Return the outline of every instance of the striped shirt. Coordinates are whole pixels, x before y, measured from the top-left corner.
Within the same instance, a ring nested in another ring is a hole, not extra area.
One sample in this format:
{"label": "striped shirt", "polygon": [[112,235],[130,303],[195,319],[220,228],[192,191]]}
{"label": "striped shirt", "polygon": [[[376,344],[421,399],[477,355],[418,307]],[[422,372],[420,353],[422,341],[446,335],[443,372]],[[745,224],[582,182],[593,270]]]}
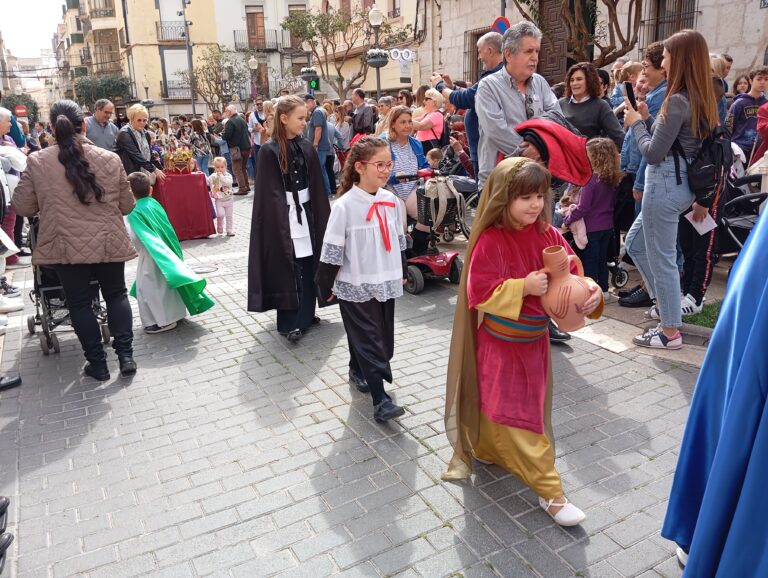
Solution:
{"label": "striped shirt", "polygon": [[[401,174],[406,175],[415,175],[419,169],[416,156],[409,142],[406,142],[403,146],[394,142],[390,142],[391,149],[394,155],[394,164],[393,171],[395,175]],[[402,200],[406,200],[411,193],[415,190],[418,185],[417,181],[401,183],[392,185],[393,192]]]}

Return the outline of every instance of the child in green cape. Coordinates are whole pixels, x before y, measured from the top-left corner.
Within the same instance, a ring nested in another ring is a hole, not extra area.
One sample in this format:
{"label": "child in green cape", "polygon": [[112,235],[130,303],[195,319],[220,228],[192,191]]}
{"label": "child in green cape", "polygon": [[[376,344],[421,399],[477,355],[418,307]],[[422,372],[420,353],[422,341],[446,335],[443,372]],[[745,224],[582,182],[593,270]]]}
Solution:
{"label": "child in green cape", "polygon": [[162,205],[151,197],[152,189],[148,176],[142,172],[135,172],[127,176],[137,205],[127,217],[130,233],[139,256],[135,282],[129,294],[137,299],[141,319],[145,332],[153,334],[175,329],[178,321],[186,316],[187,310],[192,315],[206,311],[214,305],[213,300],[204,292],[207,282],[184,263],[182,250],[175,232]]}

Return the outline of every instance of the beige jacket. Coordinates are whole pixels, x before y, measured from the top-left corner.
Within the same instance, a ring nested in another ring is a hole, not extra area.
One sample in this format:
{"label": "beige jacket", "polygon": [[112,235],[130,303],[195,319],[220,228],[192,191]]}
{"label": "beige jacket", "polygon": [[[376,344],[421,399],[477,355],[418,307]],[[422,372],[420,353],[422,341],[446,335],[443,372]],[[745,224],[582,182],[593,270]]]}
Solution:
{"label": "beige jacket", "polygon": [[87,205],[80,202],[65,174],[65,167],[58,161],[59,146],[53,145],[29,156],[27,166],[14,193],[11,204],[18,215],[32,217],[39,213],[40,226],[32,261],[35,265],[80,264],[127,261],[137,256],[125,228],[123,217],[131,212],[135,203],[122,163],[117,154],[97,147],[82,136],[84,155],[106,195],[102,202],[93,200]]}

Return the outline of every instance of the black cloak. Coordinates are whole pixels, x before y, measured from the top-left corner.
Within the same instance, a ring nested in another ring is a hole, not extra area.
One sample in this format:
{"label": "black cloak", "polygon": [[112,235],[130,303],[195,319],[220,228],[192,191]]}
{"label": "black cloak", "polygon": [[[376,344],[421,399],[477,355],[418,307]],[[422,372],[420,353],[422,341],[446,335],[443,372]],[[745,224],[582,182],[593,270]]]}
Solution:
{"label": "black cloak", "polygon": [[[263,312],[275,309],[293,310],[299,308],[292,241],[291,240],[285,184],[279,163],[279,146],[271,139],[261,147],[257,161],[257,178],[254,196],[248,267],[248,311]],[[309,196],[311,205],[310,232],[313,249],[314,268],[317,269],[323,239],[330,213],[330,204],[325,189],[319,159],[311,143],[303,137],[299,141],[307,169]],[[319,307],[327,305],[316,290]],[[302,219],[306,216],[302,211]]]}

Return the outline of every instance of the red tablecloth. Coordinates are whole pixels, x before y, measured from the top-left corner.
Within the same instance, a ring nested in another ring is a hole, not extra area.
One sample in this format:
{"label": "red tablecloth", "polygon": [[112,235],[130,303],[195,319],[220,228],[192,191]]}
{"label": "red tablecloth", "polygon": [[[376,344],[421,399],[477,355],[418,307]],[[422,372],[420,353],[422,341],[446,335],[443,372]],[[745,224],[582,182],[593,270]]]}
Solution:
{"label": "red tablecloth", "polygon": [[167,174],[167,178],[163,181],[158,179],[154,187],[153,196],[165,209],[180,241],[199,238],[205,238],[215,233],[210,197],[205,177],[201,172],[193,174]]}

